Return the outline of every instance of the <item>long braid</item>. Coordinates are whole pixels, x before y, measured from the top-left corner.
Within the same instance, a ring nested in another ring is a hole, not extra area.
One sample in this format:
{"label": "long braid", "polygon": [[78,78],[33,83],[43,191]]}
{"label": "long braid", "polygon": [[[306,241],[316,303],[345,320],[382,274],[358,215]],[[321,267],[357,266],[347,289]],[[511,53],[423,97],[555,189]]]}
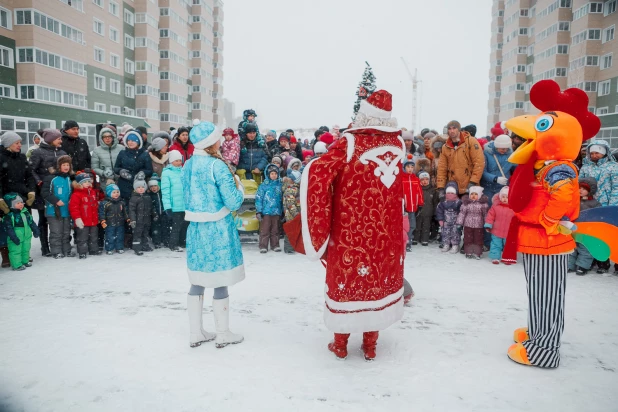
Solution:
{"label": "long braid", "polygon": [[[211,156],[216,158],[219,159],[225,163],[233,177],[236,175],[230,166],[222,157],[219,151],[220,150],[216,150],[214,145],[213,145],[204,149],[206,153],[207,153]],[[237,188],[240,189],[240,185],[239,181],[235,178],[234,179]]]}

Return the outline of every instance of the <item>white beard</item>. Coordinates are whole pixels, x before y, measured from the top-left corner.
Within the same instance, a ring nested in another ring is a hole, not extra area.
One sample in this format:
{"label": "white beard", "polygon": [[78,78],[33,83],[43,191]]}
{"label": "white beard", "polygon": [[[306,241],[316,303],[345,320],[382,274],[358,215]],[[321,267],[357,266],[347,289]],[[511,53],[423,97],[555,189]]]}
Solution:
{"label": "white beard", "polygon": [[396,128],[398,127],[398,123],[396,118],[383,119],[374,117],[370,117],[363,113],[358,113],[353,123],[353,128],[362,127],[382,126]]}

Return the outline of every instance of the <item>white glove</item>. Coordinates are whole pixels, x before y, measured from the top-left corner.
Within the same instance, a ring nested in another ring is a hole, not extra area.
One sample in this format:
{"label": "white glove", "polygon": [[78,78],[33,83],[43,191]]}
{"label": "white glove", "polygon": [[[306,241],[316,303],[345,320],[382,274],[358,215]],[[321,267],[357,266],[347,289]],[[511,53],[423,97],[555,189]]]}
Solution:
{"label": "white glove", "polygon": [[77,218],[75,221],[75,225],[80,229],[82,229],[84,228],[84,224],[82,219],[81,218]]}
{"label": "white glove", "polygon": [[504,177],[500,176],[501,177],[497,177],[497,183],[504,186],[508,184],[508,179]]}

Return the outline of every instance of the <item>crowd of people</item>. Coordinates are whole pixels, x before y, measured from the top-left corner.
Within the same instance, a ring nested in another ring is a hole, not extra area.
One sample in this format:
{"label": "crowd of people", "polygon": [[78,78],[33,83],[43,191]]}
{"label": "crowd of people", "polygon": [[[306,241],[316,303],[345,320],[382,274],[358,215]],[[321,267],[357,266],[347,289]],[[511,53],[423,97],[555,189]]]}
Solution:
{"label": "crowd of people", "polygon": [[[195,148],[190,138],[191,126],[151,133],[144,127],[102,125],[98,137],[99,145],[92,149],[80,136],[78,123],[69,119],[61,130],[49,129],[39,131],[27,153],[23,154],[21,136],[7,131],[1,136],[0,171],[0,248],[3,266],[22,271],[31,266],[30,245],[32,237],[40,237],[42,256],[58,259],[76,256],[83,260],[90,255],[123,253],[130,248],[138,255],[163,247],[179,253],[186,246],[187,226],[181,173],[184,165],[193,155]],[[486,251],[492,264],[514,263],[501,257],[513,212],[509,207],[509,182],[515,168],[507,159],[525,141],[498,123],[491,130],[492,136],[477,138],[475,125],[462,126],[458,121],[450,121],[442,132],[425,128],[418,134],[402,128],[406,154],[402,164],[406,228],[409,224],[407,250],[437,242],[442,253],[463,254],[468,258],[480,260]],[[241,181],[253,180],[258,186],[255,198],[256,218],[260,221],[259,246],[260,253],[281,252],[282,223],[292,221],[300,212],[300,186],[305,166],[313,159],[326,153],[347,130],[338,126],[317,128],[313,140],[299,140],[292,129],[279,133],[271,129],[261,135],[255,110],[245,110],[237,130],[228,127],[222,131],[221,157]],[[607,142],[594,139],[582,148],[579,160],[581,209],[618,204],[618,165]],[[583,276],[596,264],[598,274],[610,270],[610,262],[596,262],[583,245],[579,245],[569,261],[569,269]],[[295,253],[288,239],[284,236],[283,252]],[[32,208],[38,211],[38,222],[33,221]],[[72,238],[76,247],[75,254],[71,244]]]}

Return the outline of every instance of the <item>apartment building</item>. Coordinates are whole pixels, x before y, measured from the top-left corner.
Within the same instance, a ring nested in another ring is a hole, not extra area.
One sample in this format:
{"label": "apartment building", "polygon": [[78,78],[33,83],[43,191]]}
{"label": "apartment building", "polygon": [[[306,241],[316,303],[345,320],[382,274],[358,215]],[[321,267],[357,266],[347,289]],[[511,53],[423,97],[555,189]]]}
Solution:
{"label": "apartment building", "polygon": [[0,133],[11,129],[24,137],[24,151],[31,144],[33,135],[39,128],[52,127],[60,128],[65,120],[74,119],[80,123],[83,137],[93,146],[97,144],[95,124],[110,121],[119,125],[126,121],[133,126],[144,125],[152,132],[188,124],[195,118],[219,123],[219,97],[222,93],[223,3],[219,0],[1,0],[0,5]]}
{"label": "apartment building", "polygon": [[554,79],[562,89],[575,86],[587,92],[590,100],[589,110],[597,114],[603,124],[598,136],[609,140],[612,147],[618,147],[618,60],[618,40],[615,35],[618,19],[617,0],[594,1],[578,0],[494,0],[492,10],[489,99],[488,104],[488,130],[497,122],[537,110],[530,105],[529,94],[533,84],[544,79]]}

